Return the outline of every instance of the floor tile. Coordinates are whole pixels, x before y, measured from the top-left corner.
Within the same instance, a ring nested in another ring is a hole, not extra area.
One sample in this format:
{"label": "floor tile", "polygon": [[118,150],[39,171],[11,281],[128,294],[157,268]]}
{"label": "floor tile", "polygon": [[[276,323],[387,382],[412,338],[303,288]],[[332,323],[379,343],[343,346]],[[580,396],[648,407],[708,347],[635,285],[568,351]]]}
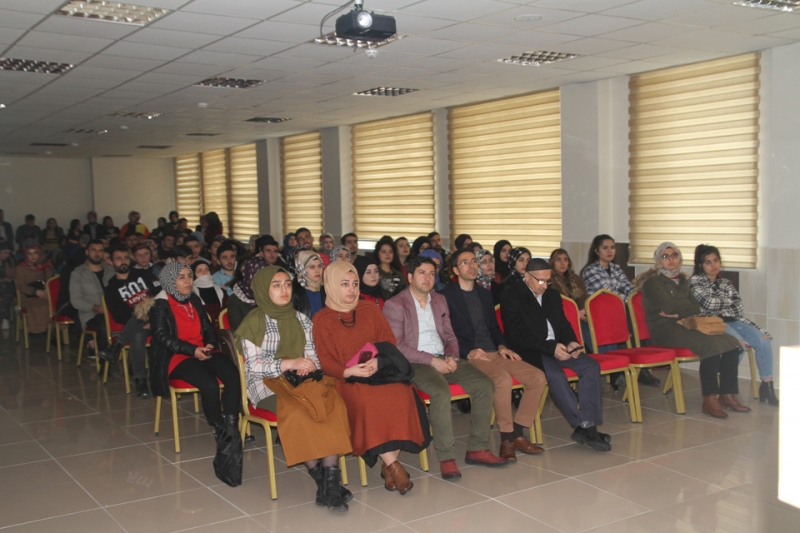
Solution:
{"label": "floor tile", "polygon": [[710,531],[677,519],[673,517],[664,515],[660,513],[651,511],[609,524],[588,530],[584,533],[711,533]]}
{"label": "floor tile", "polygon": [[68,418],[95,413],[95,411],[87,405],[73,397],[65,394],[53,394],[35,398],[25,407],[7,410],[19,423],[29,423],[34,422]]}
{"label": "floor tile", "polygon": [[315,500],[317,487],[316,483],[307,473],[294,469],[276,476],[278,497],[275,501],[270,498],[269,477],[265,476],[255,478],[245,479],[240,487],[231,488],[219,481],[210,488],[221,497],[249,515],[253,515],[261,513],[304,504]]}
{"label": "floor tile", "polygon": [[90,510],[28,523],[3,529],[3,533],[40,533],[47,532],[70,533],[124,533],[124,531],[114,519],[104,510]]}
{"label": "floor tile", "polygon": [[230,520],[190,529],[182,531],[189,533],[223,533],[232,532],[239,533],[268,533],[268,530],[259,524],[254,519],[247,517],[241,517]]}
{"label": "floor tile", "polygon": [[727,451],[735,454],[744,456],[768,464],[778,466],[778,438],[777,434],[754,432],[729,439],[721,441],[713,442],[712,447]]}
{"label": "floor tile", "polygon": [[158,440],[147,445],[169,461],[176,463],[204,458],[212,459],[216,451],[216,445],[213,437],[210,433],[193,436],[181,437],[180,441],[181,449],[181,453],[175,453],[174,444],[173,439]]}
{"label": "floor tile", "polygon": [[731,488],[744,484],[773,473],[774,467],[709,446],[702,446],[661,456],[650,460],[655,464],[722,488]]}
{"label": "floor tile", "polygon": [[[522,462],[548,470],[569,477],[575,476],[624,464],[632,461],[629,457],[612,452],[601,452],[574,443],[569,445],[546,450],[543,454],[535,455],[518,455],[518,462]],[[614,439],[611,446],[615,446]]]}
{"label": "floor tile", "polygon": [[[180,469],[204,485],[210,487],[221,483],[214,473],[212,461],[214,457],[211,456],[193,460],[183,460],[176,464]],[[269,472],[266,453],[261,449],[247,449],[243,455],[243,479],[246,480],[261,477],[268,476]],[[278,474],[292,471],[294,470],[287,470],[285,464],[276,460],[276,471]]]}
{"label": "floor tile", "polygon": [[21,442],[14,444],[0,445],[0,468],[8,466],[19,465],[26,463],[51,459],[50,455],[40,446],[34,442]]}
{"label": "floor tile", "polygon": [[532,531],[539,533],[557,533],[558,530],[554,529],[535,519],[525,515],[495,501],[487,501],[407,523],[406,525],[419,533],[437,533],[455,531],[462,533],[510,532],[515,531],[521,532]]}
{"label": "floor tile", "polygon": [[[271,531],[285,533],[306,533],[322,530],[326,533],[364,533],[381,531],[401,524],[397,521],[355,499],[348,503],[349,511],[345,513],[334,512],[311,503],[261,514],[254,516],[254,520]],[[399,499],[399,495],[395,493],[394,496]]]}
{"label": "floor tile", "polygon": [[517,464],[511,464],[501,467],[491,468],[478,466],[463,471],[461,479],[449,481],[459,487],[468,489],[484,496],[493,498],[561,480],[566,477],[523,462]]}
{"label": "floor tile", "polygon": [[87,415],[28,424],[25,427],[49,453],[56,457],[60,457],[96,451],[135,445],[142,443],[128,432],[114,424],[100,414]]}

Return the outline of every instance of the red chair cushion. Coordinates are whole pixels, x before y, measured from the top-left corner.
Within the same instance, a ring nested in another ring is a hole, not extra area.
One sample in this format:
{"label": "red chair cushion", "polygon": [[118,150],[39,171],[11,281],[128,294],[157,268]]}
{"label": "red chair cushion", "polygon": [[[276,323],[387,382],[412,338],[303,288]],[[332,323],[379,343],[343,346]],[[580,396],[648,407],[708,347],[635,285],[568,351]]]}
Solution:
{"label": "red chair cushion", "polygon": [[222,329],[231,329],[228,313],[226,313],[226,314],[222,316],[220,321]]}
{"label": "red chair cushion", "polygon": [[630,363],[629,358],[625,355],[621,355],[605,353],[606,354],[589,354],[589,356],[599,363],[601,371],[602,372],[624,369],[628,367]]}
{"label": "red chair cushion", "polygon": [[563,370],[568,379],[575,378],[577,378],[577,374],[572,370],[568,368],[563,368]]}
{"label": "red chair cushion", "polygon": [[676,357],[683,358],[690,358],[697,357],[690,349],[686,348],[669,348],[674,351],[675,351],[676,355]]}
{"label": "red chair cushion", "polygon": [[512,376],[512,386],[517,386],[522,384],[516,379],[516,378]]}
{"label": "red chair cushion", "polygon": [[87,326],[88,327],[84,327],[84,331],[87,333],[97,333],[97,331],[92,328]]}
{"label": "red chair cushion", "polygon": [[277,415],[271,411],[263,409],[258,408],[252,405],[253,404],[248,404],[250,415],[259,418],[266,420],[269,422],[277,422]]}
{"label": "red chair cushion", "polygon": [[[169,379],[169,386],[176,389],[187,389],[196,388],[195,386],[189,383],[182,380],[176,379]],[[221,384],[223,383],[217,378],[218,383]]]}
{"label": "red chair cushion", "polygon": [[[461,386],[457,384],[449,384],[451,396],[462,396],[467,394]],[[417,393],[423,401],[429,401],[430,397],[427,393],[417,388]]]}
{"label": "red chair cushion", "polygon": [[627,325],[627,315],[624,302],[619,296],[609,293],[599,293],[586,302],[589,308],[597,345],[602,346],[625,343],[630,339]]}
{"label": "red chair cushion", "polygon": [[674,350],[669,348],[647,347],[642,348],[637,348],[608,351],[602,355],[616,355],[628,357],[630,364],[642,364],[665,363],[671,362],[675,358],[676,354]]}
{"label": "red chair cushion", "polygon": [[74,322],[70,317],[61,315],[60,315],[53,317],[53,321],[58,323],[61,324],[74,324]]}

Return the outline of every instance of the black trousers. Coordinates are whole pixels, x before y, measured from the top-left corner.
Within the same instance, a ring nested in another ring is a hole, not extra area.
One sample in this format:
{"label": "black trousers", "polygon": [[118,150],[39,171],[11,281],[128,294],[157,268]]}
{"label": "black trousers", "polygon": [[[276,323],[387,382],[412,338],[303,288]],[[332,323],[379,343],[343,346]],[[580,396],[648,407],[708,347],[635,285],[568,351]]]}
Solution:
{"label": "black trousers", "polygon": [[147,338],[150,334],[150,330],[144,328],[147,324],[139,321],[135,317],[131,317],[125,325],[124,329],[121,334],[117,337],[116,341],[124,345],[130,343],[129,353],[133,372],[134,379],[146,379],[147,376],[145,364]]}
{"label": "black trousers", "polygon": [[[603,425],[602,408],[602,387],[599,363],[584,353],[577,357],[562,361],[548,355],[542,355],[542,361],[550,392],[551,397],[572,428]],[[571,388],[562,368],[571,368],[579,377],[578,386],[580,405]]]}
{"label": "black trousers", "polygon": [[84,327],[89,327],[93,329],[97,332],[97,344],[96,348],[99,350],[105,350],[108,346],[107,336],[105,324],[105,318],[103,314],[96,314],[93,318],[87,321]]}
{"label": "black trousers", "polygon": [[702,359],[700,363],[700,376],[702,395],[707,396],[714,394],[738,394],[738,375],[739,355],[742,349],[736,349],[723,353],[723,354]]}
{"label": "black trousers", "polygon": [[[203,361],[196,358],[187,359],[176,366],[170,374],[168,378],[184,380],[199,389],[204,413],[210,425],[214,425],[222,422],[222,414],[229,415],[238,415],[240,411],[241,395],[239,372],[233,361],[220,352],[215,352],[211,358]],[[224,387],[220,401],[220,391],[218,379],[223,383]]]}

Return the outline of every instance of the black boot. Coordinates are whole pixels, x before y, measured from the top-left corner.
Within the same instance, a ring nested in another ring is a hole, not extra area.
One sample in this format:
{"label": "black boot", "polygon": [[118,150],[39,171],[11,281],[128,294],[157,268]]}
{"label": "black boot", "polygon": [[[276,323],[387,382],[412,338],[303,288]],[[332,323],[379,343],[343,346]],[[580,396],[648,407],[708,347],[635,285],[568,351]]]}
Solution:
{"label": "black boot", "polygon": [[141,379],[134,378],[135,385],[135,389],[137,397],[141,399],[146,399],[151,397],[151,395],[147,384],[147,380],[145,378]]}
{"label": "black boot", "polygon": [[775,393],[774,386],[774,381],[766,382],[762,382],[759,388],[759,401],[762,403],[767,401],[770,405],[777,406],[779,405],[779,401]]}
{"label": "black boot", "polygon": [[231,487],[241,486],[242,475],[243,449],[238,426],[238,415],[224,415],[222,421],[214,423],[214,431],[217,444],[217,451],[213,463],[216,476]]}
{"label": "black boot", "polygon": [[649,369],[645,368],[641,370],[638,376],[638,383],[644,385],[648,386],[657,387],[661,385],[661,381],[651,373]]}
{"label": "black boot", "polygon": [[[308,470],[309,475],[314,479],[317,484],[318,488],[318,498],[321,494],[321,490],[323,479],[323,468],[319,462],[314,468]],[[352,500],[353,496],[352,492],[343,485],[340,485],[340,489],[341,496],[344,502],[348,502]]]}
{"label": "black boot", "polygon": [[341,512],[345,512],[350,509],[342,497],[341,492],[341,471],[336,465],[332,467],[323,467],[321,488],[317,490],[316,505],[325,506],[329,509]]}
{"label": "black boot", "polygon": [[123,343],[115,342],[109,346],[105,349],[99,352],[99,357],[103,360],[108,362],[112,364],[116,363],[122,350],[124,346]]}

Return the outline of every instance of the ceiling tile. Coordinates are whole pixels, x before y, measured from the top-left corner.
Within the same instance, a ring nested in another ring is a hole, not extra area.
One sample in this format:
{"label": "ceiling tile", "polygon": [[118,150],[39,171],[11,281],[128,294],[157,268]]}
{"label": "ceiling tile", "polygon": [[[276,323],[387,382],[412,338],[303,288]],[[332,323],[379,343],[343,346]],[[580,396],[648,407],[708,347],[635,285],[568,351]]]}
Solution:
{"label": "ceiling tile", "polygon": [[520,2],[529,4],[533,7],[546,7],[588,13],[592,13],[635,2],[637,0],[604,0],[600,1],[596,0],[540,0],[532,2]]}
{"label": "ceiling tile", "polygon": [[[119,39],[131,33],[141,30],[141,27],[133,25],[111,23],[102,21],[81,19],[73,17],[57,16],[51,16],[46,18],[36,27],[37,31],[44,31],[63,34],[112,39]],[[3,18],[0,13],[0,20]]]}
{"label": "ceiling tile", "polygon": [[435,55],[462,47],[465,44],[455,41],[429,38],[427,37],[410,36],[401,39],[390,44],[391,50],[407,53],[431,55]]}
{"label": "ceiling tile", "polygon": [[60,7],[65,3],[65,0],[3,0],[3,8],[18,11],[42,14],[48,14]]}
{"label": "ceiling tile", "polygon": [[292,45],[282,42],[257,39],[250,39],[235,37],[228,37],[207,46],[203,49],[219,52],[253,55],[258,55],[262,57],[268,56],[286,49]]}
{"label": "ceiling tile", "polygon": [[606,51],[630,47],[631,43],[627,42],[596,38],[586,38],[562,44],[558,46],[557,51],[571,53],[586,55],[594,54]]}
{"label": "ceiling tile", "polygon": [[135,57],[126,57],[108,54],[98,54],[85,62],[80,66],[90,66],[98,68],[111,68],[137,71],[141,72],[150,70],[158,67],[164,64],[163,60],[141,58]]}
{"label": "ceiling tile", "polygon": [[641,0],[639,1],[603,11],[601,14],[606,15],[653,21],[671,17],[683,15],[710,8],[716,5],[708,0]]}
{"label": "ceiling tile", "polygon": [[235,34],[235,37],[253,39],[259,39],[292,43],[307,42],[319,36],[319,24],[296,24],[274,21],[264,21]]}
{"label": "ceiling tile", "polygon": [[256,20],[251,19],[193,13],[178,11],[154,22],[150,27],[162,29],[168,29],[201,33],[206,33],[214,35],[228,35],[241,30],[256,23]]}
{"label": "ceiling tile", "polygon": [[398,33],[414,35],[420,35],[456,24],[456,22],[451,20],[423,17],[407,14],[395,14]]}
{"label": "ceiling tile", "polygon": [[397,16],[408,14],[459,21],[466,21],[507,10],[514,6],[501,2],[472,2],[461,0],[436,0],[432,1],[420,2],[404,8],[397,11]]}
{"label": "ceiling tile", "polygon": [[183,48],[197,48],[202,47],[212,42],[220,40],[220,36],[206,33],[197,33],[182,31],[169,30],[154,28],[145,28],[126,37],[125,41]]}
{"label": "ceiling tile", "polygon": [[781,14],[770,16],[744,22],[740,22],[728,25],[720,26],[716,28],[723,31],[728,31],[753,35],[766,34],[780,31],[796,29],[800,26],[800,18],[797,14],[789,13],[781,13]]}
{"label": "ceiling tile", "polygon": [[477,61],[492,61],[513,55],[517,55],[523,51],[518,47],[494,45],[490,44],[474,44],[441,54],[436,57],[470,60]]}
{"label": "ceiling tile", "polygon": [[662,63],[643,61],[631,61],[629,62],[605,67],[601,70],[612,73],[632,75],[659,70],[668,66]]}
{"label": "ceiling tile", "polygon": [[563,43],[575,41],[581,39],[582,36],[542,32],[538,30],[521,32],[508,36],[493,40],[492,43],[507,46],[518,46],[524,50],[551,49]]}
{"label": "ceiling tile", "polygon": [[114,40],[89,37],[57,34],[48,32],[38,31],[31,31],[20,40],[17,44],[21,46],[56,49],[64,49],[72,51],[91,53],[95,53],[105,48],[114,43]]}
{"label": "ceiling tile", "polygon": [[254,56],[239,54],[233,54],[203,50],[200,50],[190,53],[180,58],[178,62],[198,63],[202,64],[226,66],[233,68],[248,64],[262,59],[262,56]]}
{"label": "ceiling tile", "polygon": [[124,41],[117,43],[105,50],[105,54],[127,57],[162,60],[167,61],[172,60],[190,53],[192,49],[181,48]]}
{"label": "ceiling tile", "polygon": [[542,31],[588,36],[593,36],[641,24],[642,21],[617,17],[610,17],[602,15],[592,14],[558,23],[541,27]]}
{"label": "ceiling tile", "polygon": [[773,33],[768,36],[774,37],[783,38],[789,39],[795,41],[800,41],[800,27],[799,27],[792,30],[789,30]]}
{"label": "ceiling tile", "polygon": [[252,68],[268,70],[277,70],[293,72],[297,72],[320,66],[327,63],[328,61],[299,59],[293,59],[278,57],[269,57],[248,65]]}
{"label": "ceiling tile", "polygon": [[15,45],[5,53],[5,56],[18,59],[41,61],[77,64],[89,58],[92,54],[60,49],[52,49],[28,47]]}
{"label": "ceiling tile", "polygon": [[199,64],[183,62],[171,62],[157,68],[153,72],[168,74],[194,76],[200,79],[214,76],[229,69],[218,65]]}
{"label": "ceiling tile", "polygon": [[773,15],[772,11],[761,9],[744,8],[730,4],[726,5],[716,4],[715,7],[692,13],[668,18],[662,21],[665,22],[703,27],[712,27],[742,22],[752,21]]}
{"label": "ceiling tile", "polygon": [[596,56],[603,57],[633,60],[642,60],[656,57],[670,53],[683,51],[681,49],[672,47],[657,46],[645,44],[641,44],[624,48],[597,53]]}
{"label": "ceiling tile", "polygon": [[673,37],[694,31],[697,29],[689,26],[681,25],[649,22],[643,24],[615,31],[602,34],[602,38],[640,43],[646,43],[665,38]]}
{"label": "ceiling tile", "polygon": [[456,25],[430,32],[426,35],[429,37],[441,39],[470,42],[483,42],[505,37],[513,33],[518,33],[520,30],[513,30],[497,26],[469,23],[461,23]]}
{"label": "ceiling tile", "polygon": [[10,45],[12,44],[23,35],[25,34],[25,30],[19,29],[3,28],[0,32],[0,45]]}
{"label": "ceiling tile", "polygon": [[459,69],[464,67],[473,65],[475,61],[442,57],[428,57],[405,63],[404,64],[404,68],[419,69],[437,72],[447,72]]}
{"label": "ceiling tile", "polygon": [[255,19],[266,19],[297,6],[298,2],[289,0],[245,0],[226,1],[214,0],[195,0],[190,3],[181,9],[181,11]]}
{"label": "ceiling tile", "polygon": [[[517,7],[498,13],[476,19],[473,22],[484,24],[489,24],[522,30],[528,30],[576,18],[582,16],[582,13],[540,7],[534,6]],[[537,15],[542,18],[538,20],[525,20],[519,21],[515,19],[523,15]]]}
{"label": "ceiling tile", "polygon": [[653,42],[652,44],[678,47],[692,49],[714,51],[723,51],[730,50],[731,45],[737,41],[742,39],[742,35],[729,32],[725,32],[714,30],[702,30]]}
{"label": "ceiling tile", "polygon": [[[354,54],[363,54],[363,50],[345,47],[332,46],[306,43],[289,48],[273,55],[273,57],[280,58],[295,58],[325,61],[337,61],[348,57]],[[384,51],[385,49],[378,52]]]}
{"label": "ceiling tile", "polygon": [[20,11],[14,11],[6,9],[0,9],[0,28],[7,28],[27,30],[43,18],[41,14],[28,13]]}

